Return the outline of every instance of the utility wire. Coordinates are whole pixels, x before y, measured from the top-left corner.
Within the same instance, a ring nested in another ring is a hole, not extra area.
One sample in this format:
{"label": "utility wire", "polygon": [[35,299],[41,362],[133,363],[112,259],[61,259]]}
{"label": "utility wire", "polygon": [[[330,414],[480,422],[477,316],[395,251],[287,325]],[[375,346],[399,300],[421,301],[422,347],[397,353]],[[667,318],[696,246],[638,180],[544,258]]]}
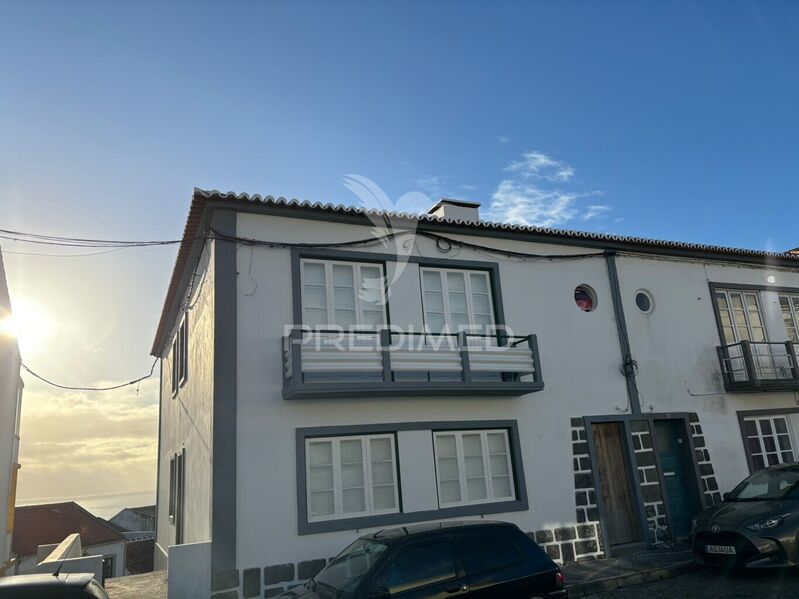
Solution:
{"label": "utility wire", "polygon": [[146,375],[125,383],[106,387],[86,387],[62,385],[54,382],[36,373],[21,361],[19,363],[22,368],[31,375],[41,381],[59,389],[79,391],[109,391],[118,389],[133,385],[150,378],[153,376],[155,367],[158,361],[156,357],[151,367],[150,372]]}

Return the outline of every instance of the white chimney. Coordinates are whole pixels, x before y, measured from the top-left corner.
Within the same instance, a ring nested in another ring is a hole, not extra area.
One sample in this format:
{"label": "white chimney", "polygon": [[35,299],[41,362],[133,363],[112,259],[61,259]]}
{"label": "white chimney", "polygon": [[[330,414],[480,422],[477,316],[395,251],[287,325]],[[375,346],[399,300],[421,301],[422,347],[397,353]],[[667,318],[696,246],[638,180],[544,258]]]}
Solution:
{"label": "white chimney", "polygon": [[470,201],[455,199],[442,198],[439,202],[434,205],[428,212],[429,215],[452,220],[459,220],[471,222],[479,222],[480,218],[479,211],[480,203]]}

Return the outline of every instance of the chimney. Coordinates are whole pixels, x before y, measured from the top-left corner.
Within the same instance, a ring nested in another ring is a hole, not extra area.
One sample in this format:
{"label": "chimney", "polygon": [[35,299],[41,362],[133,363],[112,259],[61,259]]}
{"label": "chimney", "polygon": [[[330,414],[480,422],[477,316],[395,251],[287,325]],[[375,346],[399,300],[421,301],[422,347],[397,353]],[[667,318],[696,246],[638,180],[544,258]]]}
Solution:
{"label": "chimney", "polygon": [[479,222],[480,218],[479,211],[480,203],[471,201],[443,198],[433,206],[428,212],[429,215],[451,220],[459,220],[471,222]]}
{"label": "chimney", "polygon": [[788,250],[787,254],[794,254],[799,255],[799,247],[796,248]]}

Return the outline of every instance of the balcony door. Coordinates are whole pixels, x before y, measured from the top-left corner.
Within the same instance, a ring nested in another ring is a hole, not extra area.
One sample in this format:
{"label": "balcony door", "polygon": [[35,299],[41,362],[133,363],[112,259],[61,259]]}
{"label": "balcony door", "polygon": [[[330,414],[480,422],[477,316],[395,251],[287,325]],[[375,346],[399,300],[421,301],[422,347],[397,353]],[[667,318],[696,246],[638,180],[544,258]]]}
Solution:
{"label": "balcony door", "polygon": [[[455,270],[432,268],[421,268],[425,326],[432,334],[453,333],[464,331],[478,335],[490,335],[495,322],[490,281],[488,272],[480,271]],[[479,342],[480,337],[470,337],[470,343]]]}
{"label": "balcony door", "polygon": [[756,373],[759,379],[772,379],[777,378],[778,365],[768,341],[767,331],[763,319],[759,292],[744,290],[725,290],[719,289],[714,292],[721,326],[722,341],[728,348],[729,361],[728,368],[735,380],[748,381],[748,375],[741,346],[737,344],[743,341],[751,342],[752,357]]}

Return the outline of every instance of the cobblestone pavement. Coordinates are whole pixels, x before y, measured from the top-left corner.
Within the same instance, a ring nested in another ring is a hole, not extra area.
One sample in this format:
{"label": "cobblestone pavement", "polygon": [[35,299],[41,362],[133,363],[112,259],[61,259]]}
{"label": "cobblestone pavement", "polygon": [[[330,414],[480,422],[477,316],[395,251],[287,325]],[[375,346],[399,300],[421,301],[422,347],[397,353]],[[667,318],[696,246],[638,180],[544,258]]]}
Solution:
{"label": "cobblestone pavement", "polygon": [[139,575],[120,577],[107,580],[105,585],[106,591],[111,599],[166,599],[167,595],[166,582],[166,571],[157,571],[151,573]]}
{"label": "cobblestone pavement", "polygon": [[716,569],[704,568],[698,571],[686,574],[675,578],[646,584],[630,586],[611,592],[587,596],[593,599],[681,599],[685,598],[718,599],[784,599],[799,598],[799,570],[742,571],[728,572]]}

